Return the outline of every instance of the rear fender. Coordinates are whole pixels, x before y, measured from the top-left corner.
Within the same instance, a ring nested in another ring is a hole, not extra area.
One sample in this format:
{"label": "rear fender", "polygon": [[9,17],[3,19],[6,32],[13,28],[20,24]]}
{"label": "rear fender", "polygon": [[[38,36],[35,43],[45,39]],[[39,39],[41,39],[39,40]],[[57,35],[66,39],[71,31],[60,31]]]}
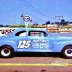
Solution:
{"label": "rear fender", "polygon": [[16,48],[16,43],[13,41],[4,41],[6,42],[1,41],[0,43],[0,47],[4,45],[8,45],[12,47],[14,50],[14,51],[18,50]]}

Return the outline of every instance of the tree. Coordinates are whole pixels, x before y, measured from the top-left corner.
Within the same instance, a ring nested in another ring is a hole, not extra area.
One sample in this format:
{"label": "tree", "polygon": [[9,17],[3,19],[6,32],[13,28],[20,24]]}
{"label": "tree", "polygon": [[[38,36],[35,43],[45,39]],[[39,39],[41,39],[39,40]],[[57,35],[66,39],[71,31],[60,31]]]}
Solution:
{"label": "tree", "polygon": [[63,19],[61,19],[62,24],[64,22],[66,21]]}
{"label": "tree", "polygon": [[62,19],[60,23],[62,25],[67,25],[68,23],[69,22],[64,20],[66,19]]}
{"label": "tree", "polygon": [[0,25],[0,27],[3,27],[3,25]]}
{"label": "tree", "polygon": [[47,20],[46,25],[51,23],[49,22],[51,21],[48,21]]}

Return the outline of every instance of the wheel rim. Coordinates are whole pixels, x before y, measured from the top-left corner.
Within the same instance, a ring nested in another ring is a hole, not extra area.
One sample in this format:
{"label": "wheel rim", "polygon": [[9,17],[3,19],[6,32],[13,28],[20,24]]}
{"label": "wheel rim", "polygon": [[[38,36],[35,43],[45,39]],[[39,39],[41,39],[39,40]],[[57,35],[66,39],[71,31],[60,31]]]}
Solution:
{"label": "wheel rim", "polygon": [[72,49],[66,49],[65,51],[65,55],[69,57],[71,57],[72,55]]}
{"label": "wheel rim", "polygon": [[6,49],[2,49],[1,52],[2,56],[9,56],[11,52],[10,51],[9,49],[5,48]]}

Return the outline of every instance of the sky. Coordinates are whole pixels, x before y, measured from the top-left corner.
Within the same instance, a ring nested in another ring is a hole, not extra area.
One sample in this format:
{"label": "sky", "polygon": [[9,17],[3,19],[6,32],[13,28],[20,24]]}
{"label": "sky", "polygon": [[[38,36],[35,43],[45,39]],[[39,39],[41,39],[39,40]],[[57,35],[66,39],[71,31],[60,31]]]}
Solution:
{"label": "sky", "polygon": [[6,25],[7,23],[7,25],[12,24],[21,24],[22,18],[20,17],[23,12],[24,17],[26,15],[30,16],[30,18],[31,18],[33,22],[31,23],[37,23],[38,22],[40,24],[47,23],[45,22],[49,21],[53,22],[58,21],[58,17],[55,18],[55,16],[63,16],[63,18],[67,21],[72,21],[72,0],[0,0],[0,24]]}

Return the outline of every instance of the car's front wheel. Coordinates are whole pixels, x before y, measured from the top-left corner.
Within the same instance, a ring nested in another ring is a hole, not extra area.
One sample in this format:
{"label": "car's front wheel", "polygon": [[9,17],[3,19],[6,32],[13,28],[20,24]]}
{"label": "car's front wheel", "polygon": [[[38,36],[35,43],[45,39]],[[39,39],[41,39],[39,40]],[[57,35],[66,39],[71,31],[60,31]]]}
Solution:
{"label": "car's front wheel", "polygon": [[72,46],[65,46],[62,51],[62,55],[66,58],[72,58]]}
{"label": "car's front wheel", "polygon": [[5,58],[12,57],[14,52],[12,47],[7,45],[5,45],[1,47],[0,50],[0,55]]}

